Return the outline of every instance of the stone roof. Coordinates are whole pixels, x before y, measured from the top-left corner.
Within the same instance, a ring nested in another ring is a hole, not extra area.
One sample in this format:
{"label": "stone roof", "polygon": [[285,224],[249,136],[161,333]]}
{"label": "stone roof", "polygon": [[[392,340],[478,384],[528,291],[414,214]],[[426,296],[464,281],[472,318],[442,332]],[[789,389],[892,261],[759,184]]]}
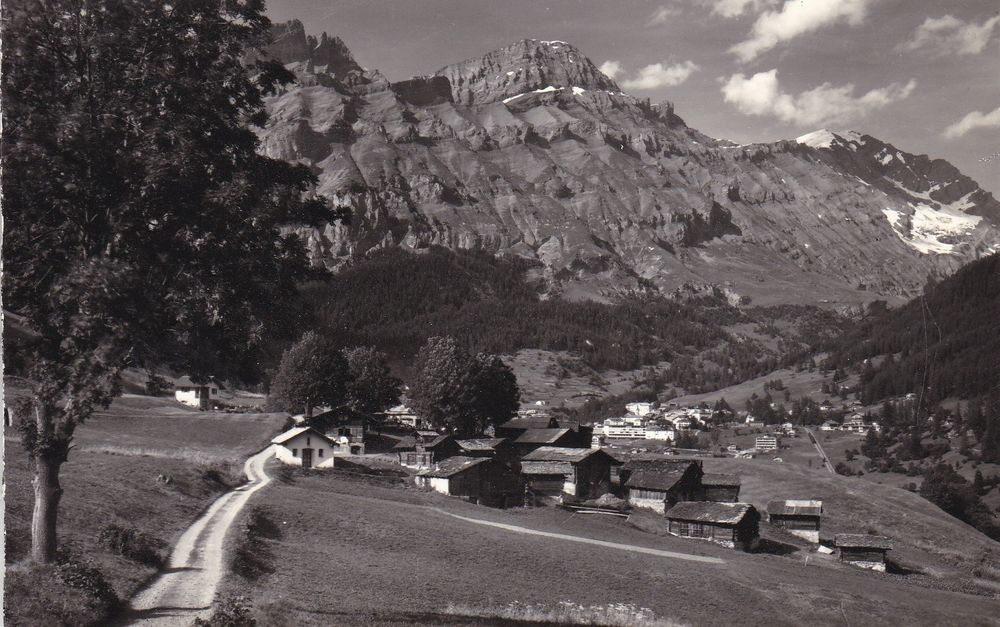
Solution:
{"label": "stone roof", "polygon": [[536,429],[532,428],[527,430],[513,441],[518,444],[550,444],[555,442],[572,432],[568,429]]}
{"label": "stone roof", "polygon": [[640,469],[632,472],[625,483],[625,487],[637,489],[641,489],[661,491],[667,491],[674,487],[683,477],[687,469],[687,467],[664,470],[654,470]]}
{"label": "stone roof", "polygon": [[671,520],[676,520],[694,522],[705,522],[730,525],[736,525],[751,511],[756,509],[749,503],[694,502],[685,501],[678,503],[666,512],[666,517]]}
{"label": "stone roof", "polygon": [[571,448],[543,446],[529,453],[522,458],[522,461],[545,461],[578,463],[593,455],[602,455],[607,457],[611,460],[613,464],[618,464],[617,460],[599,449],[583,448]]}
{"label": "stone roof", "polygon": [[821,516],[823,511],[821,500],[784,500],[782,501],[770,501],[767,505],[766,511],[770,515]]}
{"label": "stone roof", "polygon": [[741,487],[741,478],[739,475],[723,474],[706,473],[701,478],[702,485],[730,487]]}
{"label": "stone roof", "polygon": [[892,550],[892,545],[890,538],[882,536],[862,534],[836,534],[834,541],[835,545],[839,548],[854,548]]}
{"label": "stone roof", "polygon": [[493,451],[502,443],[507,440],[504,438],[475,438],[473,439],[458,440],[457,443],[462,449],[469,451]]}
{"label": "stone roof", "polygon": [[433,478],[448,478],[475,466],[483,463],[490,462],[489,458],[479,457],[475,457],[456,456],[444,460],[435,464],[432,468],[426,469],[418,473],[418,476]]}

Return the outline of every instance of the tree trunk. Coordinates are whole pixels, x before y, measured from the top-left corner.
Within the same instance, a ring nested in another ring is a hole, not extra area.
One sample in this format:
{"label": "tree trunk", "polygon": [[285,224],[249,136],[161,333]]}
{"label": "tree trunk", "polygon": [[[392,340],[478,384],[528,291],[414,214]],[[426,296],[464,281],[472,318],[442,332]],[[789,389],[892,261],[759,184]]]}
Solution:
{"label": "tree trunk", "polygon": [[50,563],[55,560],[57,544],[57,534],[56,530],[58,505],[63,492],[59,482],[59,473],[62,462],[53,459],[49,456],[35,455],[35,476],[33,482],[35,498],[31,529],[32,539],[32,560],[37,563]]}

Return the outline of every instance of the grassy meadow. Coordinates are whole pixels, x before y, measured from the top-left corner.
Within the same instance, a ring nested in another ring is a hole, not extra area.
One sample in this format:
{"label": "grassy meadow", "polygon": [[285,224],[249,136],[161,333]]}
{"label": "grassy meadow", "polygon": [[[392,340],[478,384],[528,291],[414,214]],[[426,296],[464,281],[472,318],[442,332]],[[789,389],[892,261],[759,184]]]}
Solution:
{"label": "grassy meadow", "polygon": [[[64,494],[60,502],[58,531],[62,550],[76,563],[98,570],[117,598],[126,599],[157,571],[157,559],[167,558],[170,547],[188,525],[219,495],[242,481],[242,459],[261,448],[285,422],[282,414],[226,414],[190,411],[169,399],[125,397],[78,429],[76,443],[60,473]],[[101,586],[90,571],[64,567],[37,568],[24,562],[30,551],[30,524],[33,501],[32,469],[15,428],[5,431],[6,539],[5,623],[12,625],[69,625],[104,624],[111,603],[99,602]],[[112,528],[126,530],[132,539],[115,544],[108,538]]]}
{"label": "grassy meadow", "polygon": [[[940,573],[940,581],[922,582],[921,577],[871,573],[839,564],[835,558],[800,549],[786,556],[734,552],[712,544],[662,535],[662,520],[652,514],[639,514],[626,521],[612,517],[575,515],[555,508],[496,510],[408,487],[403,479],[362,477],[336,470],[296,476],[271,484],[255,502],[272,521],[274,532],[260,542],[269,563],[250,578],[232,574],[224,585],[224,597],[242,596],[262,625],[321,625],[506,624],[537,624],[570,608],[585,608],[590,616],[620,608],[635,620],[628,624],[717,624],[728,622],[752,625],[845,624],[992,624],[1000,608],[998,599],[959,592],[958,565]],[[449,513],[539,530],[722,558],[726,564],[695,563],[517,533],[458,520]],[[831,514],[831,518],[866,514],[865,491],[832,474],[825,484],[803,471],[782,478],[800,478],[787,492],[831,491],[827,498],[834,513],[848,502],[850,514]],[[973,551],[987,544],[975,541],[975,532],[916,510],[913,523],[900,526],[893,536],[929,525],[934,534],[956,534],[942,549],[967,544]],[[750,499],[768,498],[775,476],[761,472],[758,479],[744,481]],[[906,493],[890,507],[916,508]],[[851,526],[845,521],[831,524],[830,530]],[[561,620],[579,623],[563,612]],[[853,490],[861,504],[849,500]],[[947,561],[935,553],[935,564]],[[911,561],[918,554],[904,551]]]}

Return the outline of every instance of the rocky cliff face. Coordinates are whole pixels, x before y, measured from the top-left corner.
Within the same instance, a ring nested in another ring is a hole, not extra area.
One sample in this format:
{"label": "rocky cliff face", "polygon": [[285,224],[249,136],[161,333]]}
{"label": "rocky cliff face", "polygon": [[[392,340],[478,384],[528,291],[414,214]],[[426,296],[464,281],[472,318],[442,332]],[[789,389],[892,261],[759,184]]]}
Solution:
{"label": "rocky cliff face", "polygon": [[481,248],[540,260],[553,289],[569,296],[602,297],[638,289],[656,289],[665,293],[698,293],[714,289],[758,302],[809,302],[854,303],[876,297],[912,296],[930,276],[946,274],[986,251],[1000,248],[1000,214],[996,200],[944,161],[909,155],[871,137],[822,131],[791,141],[740,146],[708,137],[686,126],[669,104],[654,105],[626,94],[569,43],[526,40],[425,76],[391,84],[376,71],[361,70],[339,38],[308,39],[295,23],[276,27],[279,36],[271,51],[299,75],[300,83],[269,99],[270,123],[261,132],[263,150],[271,156],[306,163],[319,175],[319,192],[354,209],[352,225],[300,230],[317,262],[333,267],[349,257],[383,246]]}

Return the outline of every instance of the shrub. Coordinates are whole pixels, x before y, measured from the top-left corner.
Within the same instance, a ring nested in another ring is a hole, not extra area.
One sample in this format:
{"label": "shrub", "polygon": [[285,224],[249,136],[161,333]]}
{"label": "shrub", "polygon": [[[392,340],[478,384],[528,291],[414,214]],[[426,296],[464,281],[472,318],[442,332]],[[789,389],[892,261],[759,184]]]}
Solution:
{"label": "shrub", "polygon": [[165,558],[160,551],[165,547],[165,543],[158,539],[143,533],[134,528],[112,524],[104,527],[100,532],[98,539],[100,543],[111,551],[126,558],[154,568],[161,568],[165,562]]}
{"label": "shrub", "polygon": [[60,563],[48,565],[23,564],[11,565],[6,570],[4,590],[5,597],[3,623],[9,625],[103,625],[119,604],[119,600],[98,569],[64,558]]}
{"label": "shrub", "polygon": [[56,565],[55,570],[56,577],[67,586],[80,591],[98,601],[109,608],[117,607],[119,599],[111,586],[106,580],[101,572],[96,568],[71,559],[67,559]]}
{"label": "shrub", "polygon": [[256,627],[257,623],[251,613],[251,608],[245,597],[231,597],[221,601],[216,608],[209,620],[197,619],[194,624],[198,627]]}

